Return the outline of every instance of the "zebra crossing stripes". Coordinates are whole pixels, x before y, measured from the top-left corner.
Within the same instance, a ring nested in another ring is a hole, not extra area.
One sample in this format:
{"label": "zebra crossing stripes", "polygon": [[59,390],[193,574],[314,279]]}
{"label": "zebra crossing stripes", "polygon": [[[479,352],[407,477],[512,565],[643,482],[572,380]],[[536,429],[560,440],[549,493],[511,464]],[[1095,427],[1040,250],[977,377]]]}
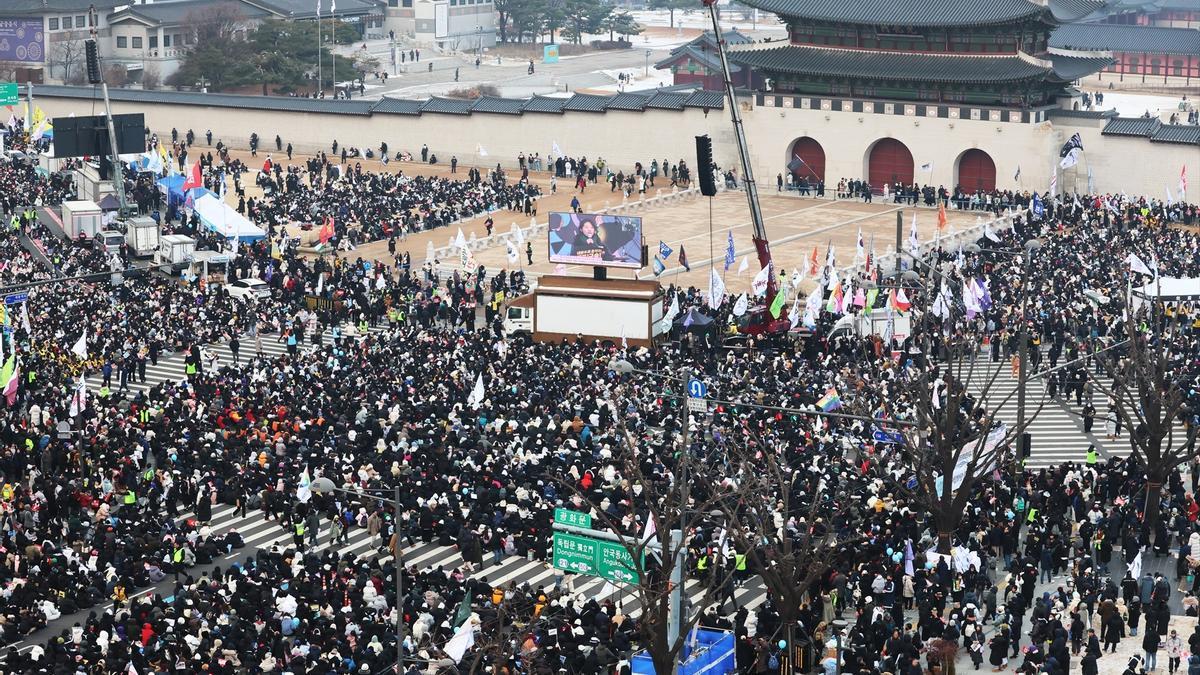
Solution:
{"label": "zebra crossing stripes", "polygon": [[[146,363],[146,382],[141,382],[131,377],[127,388],[130,395],[140,392],[145,393],[159,384],[178,382],[186,378],[185,353],[165,353],[156,364]],[[262,354],[264,358],[273,359],[288,353],[286,342],[281,341],[278,334],[261,335]],[[202,346],[203,351],[217,356],[216,367],[234,365],[235,359],[227,341]],[[239,358],[235,360],[243,364],[256,355],[257,346],[256,339],[243,334],[240,338]],[[88,386],[94,392],[99,391],[103,379],[94,375],[88,378]],[[321,345],[327,345],[333,342],[333,331],[328,329],[322,332]],[[342,329],[342,341],[362,338],[361,334],[350,334],[348,330]],[[115,393],[120,389],[118,373],[114,371],[110,387]],[[371,335],[377,334],[387,329],[386,324],[368,329]],[[307,340],[297,348],[302,352],[313,349],[312,343]],[[206,363],[205,368],[212,367]]]}
{"label": "zebra crossing stripes", "polygon": [[[1102,457],[1128,454],[1128,444],[1121,441],[1109,442],[1104,437],[1103,410],[1098,411],[1098,417],[1090,434],[1083,431],[1082,406],[1075,406],[1073,395],[1069,397],[1059,389],[1055,397],[1049,397],[1046,383],[1043,378],[1030,378],[1026,386],[1026,417],[1035,415],[1027,430],[1031,435],[1031,456],[1025,460],[1025,468],[1036,469],[1056,467],[1069,461],[1077,463],[1085,462],[1089,445],[1095,445]],[[1017,391],[1019,378],[1013,375],[1009,362],[992,362],[986,358],[979,358],[972,364],[964,363],[961,374],[972,373],[967,389],[978,395],[990,384],[986,405],[993,408],[1003,403],[997,416],[1012,428],[1018,421]]]}
{"label": "zebra crossing stripes", "polygon": [[[286,548],[294,545],[293,532],[276,521],[268,520],[261,511],[248,511],[246,516],[238,516],[233,506],[221,505],[214,508],[209,526],[215,536],[237,530],[246,546],[222,556],[226,562],[253,555],[256,549]],[[481,580],[493,586],[525,585],[532,589],[542,586],[548,589],[558,580],[556,570],[544,561],[518,556],[503,556],[498,565],[491,564],[492,557],[485,553],[483,565],[467,573],[468,578]],[[392,562],[385,541],[380,535],[372,535],[364,528],[351,526],[345,541],[334,541],[328,523],[322,522],[316,545],[311,545],[306,536],[305,551],[320,554],[332,549],[340,556],[350,554],[360,558],[377,558],[381,564]],[[571,596],[620,603],[623,612],[634,616],[641,611],[636,590],[623,584],[614,584],[600,578],[567,573],[562,581]],[[402,549],[404,566],[422,571],[436,569],[466,569],[466,562],[455,545],[442,545],[435,542],[417,542]],[[760,579],[755,576],[734,591],[734,603],[752,610],[767,600],[767,592]],[[705,583],[690,578],[683,587],[693,607],[701,601],[706,591]],[[193,512],[179,514],[179,520],[194,517]]]}

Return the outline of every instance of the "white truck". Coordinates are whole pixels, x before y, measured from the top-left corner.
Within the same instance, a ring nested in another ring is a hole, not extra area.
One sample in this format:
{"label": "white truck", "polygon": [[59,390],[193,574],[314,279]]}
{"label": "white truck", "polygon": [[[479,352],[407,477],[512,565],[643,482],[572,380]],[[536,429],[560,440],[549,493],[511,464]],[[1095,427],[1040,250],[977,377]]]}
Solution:
{"label": "white truck", "polygon": [[160,264],[169,264],[184,265],[190,262],[193,257],[195,249],[195,240],[185,235],[172,234],[162,236],[159,241],[158,249],[155,255],[155,263]]}
{"label": "white truck", "polygon": [[150,217],[142,216],[127,220],[125,238],[126,248],[129,255],[135,257],[149,257],[157,252],[159,244],[159,225]]}
{"label": "white truck", "polygon": [[75,201],[64,201],[61,206],[62,223],[65,234],[72,240],[83,238],[90,239],[103,229],[103,211],[94,201],[80,200]]}

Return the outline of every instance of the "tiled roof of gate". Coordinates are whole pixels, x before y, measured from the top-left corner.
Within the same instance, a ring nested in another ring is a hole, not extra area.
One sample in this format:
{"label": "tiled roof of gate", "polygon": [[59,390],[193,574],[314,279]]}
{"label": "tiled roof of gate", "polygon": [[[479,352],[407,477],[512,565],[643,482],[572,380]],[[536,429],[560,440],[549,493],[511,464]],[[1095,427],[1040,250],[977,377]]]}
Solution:
{"label": "tiled roof of gate", "polygon": [[908,81],[949,82],[973,83],[977,82],[1018,81],[1043,78],[1050,73],[1050,69],[1015,56],[977,56],[918,54],[898,52],[883,52],[795,46],[791,45],[759,50],[734,52],[730,58],[744,65],[768,71],[803,75],[883,78]]}
{"label": "tiled roof of gate", "polygon": [[1047,19],[1064,22],[1077,20],[1105,6],[1103,0],[1049,0],[1047,8],[1032,0],[743,0],[745,4],[786,17],[828,22],[873,25],[894,25],[924,27],[936,26],[987,25],[1012,23],[1048,14]]}

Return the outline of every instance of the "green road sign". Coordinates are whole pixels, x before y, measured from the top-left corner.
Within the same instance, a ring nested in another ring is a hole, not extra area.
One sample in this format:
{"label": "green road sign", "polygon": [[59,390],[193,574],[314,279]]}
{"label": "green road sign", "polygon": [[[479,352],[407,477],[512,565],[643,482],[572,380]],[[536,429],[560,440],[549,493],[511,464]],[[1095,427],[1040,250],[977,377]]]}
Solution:
{"label": "green road sign", "polygon": [[585,574],[597,574],[597,548],[598,540],[559,532],[555,532],[553,536],[553,567],[568,571]]}
{"label": "green road sign", "polygon": [[553,534],[553,567],[567,571],[601,577],[615,582],[634,583],[638,580],[637,570],[632,557],[624,544],[558,532]]}
{"label": "green road sign", "polygon": [[581,528],[591,528],[592,522],[592,518],[589,514],[562,508],[557,508],[554,512],[554,523],[564,525]]}
{"label": "green road sign", "polygon": [[15,83],[0,83],[0,105],[10,106],[15,105],[19,102],[19,85]]}
{"label": "green road sign", "polygon": [[611,581],[626,583],[636,583],[638,579],[637,570],[632,557],[624,545],[617,542],[597,541],[599,551],[598,562],[598,575]]}

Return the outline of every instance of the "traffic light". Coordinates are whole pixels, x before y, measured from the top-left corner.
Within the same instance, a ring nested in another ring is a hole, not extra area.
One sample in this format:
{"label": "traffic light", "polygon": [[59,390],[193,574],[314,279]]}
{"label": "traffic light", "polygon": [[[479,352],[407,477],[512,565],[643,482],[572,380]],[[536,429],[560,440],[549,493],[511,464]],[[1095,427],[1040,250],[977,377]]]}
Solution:
{"label": "traffic light", "polygon": [[1019,444],[1020,448],[1020,456],[1024,459],[1028,459],[1031,455],[1031,433],[1026,432],[1021,435]]}
{"label": "traffic light", "polygon": [[87,39],[85,43],[86,60],[87,76],[89,84],[99,84],[103,81],[101,75],[97,43],[95,39]]}
{"label": "traffic light", "polygon": [[713,175],[713,163],[712,142],[708,135],[696,136],[697,164],[696,168],[700,185],[701,194],[708,197],[716,196],[717,190]]}

